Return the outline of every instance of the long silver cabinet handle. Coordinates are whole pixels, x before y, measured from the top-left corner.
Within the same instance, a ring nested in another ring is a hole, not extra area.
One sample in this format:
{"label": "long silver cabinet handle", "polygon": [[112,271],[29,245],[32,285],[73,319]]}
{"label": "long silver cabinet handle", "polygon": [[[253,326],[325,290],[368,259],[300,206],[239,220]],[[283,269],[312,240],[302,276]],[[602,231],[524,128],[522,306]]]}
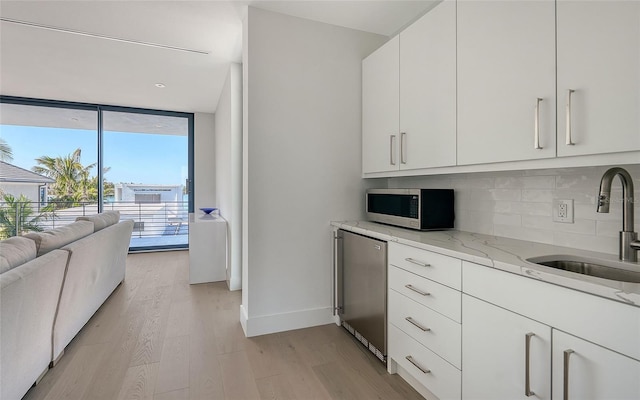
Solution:
{"label": "long silver cabinet handle", "polygon": [[407,317],[404,319],[424,332],[431,331],[431,329],[423,326],[417,322],[411,317]]}
{"label": "long silver cabinet handle", "polygon": [[410,284],[408,284],[404,286],[406,287],[406,288],[415,292],[423,296],[428,296],[431,294],[423,291],[414,287]]}
{"label": "long silver cabinet handle", "polygon": [[406,359],[423,373],[426,374],[432,372],[428,369],[426,369],[418,364],[413,358],[411,355],[405,357]]}
{"label": "long silver cabinet handle", "polygon": [[530,397],[536,394],[530,389],[530,346],[531,338],[536,334],[531,332],[525,335],[525,396]]}
{"label": "long silver cabinet handle", "polygon": [[412,258],[405,258],[405,261],[418,265],[424,267],[430,267],[431,265],[427,263],[417,260],[416,260]]}
{"label": "long silver cabinet handle", "polygon": [[571,102],[572,94],[576,91],[568,88],[567,92],[566,105],[566,145],[575,145],[572,141],[572,135],[571,112]]}
{"label": "long silver cabinet handle", "polygon": [[543,98],[537,98],[536,100],[536,104],[534,114],[534,149],[542,149],[544,148],[540,146],[540,102],[543,101]]}
{"label": "long silver cabinet handle", "polygon": [[569,361],[570,357],[574,352],[574,350],[570,349],[564,351],[564,358],[563,362],[564,366],[563,387],[563,400],[569,400]]}
{"label": "long silver cabinet handle", "polygon": [[390,135],[390,164],[392,165],[396,165],[396,162],[394,156],[394,144],[396,136],[397,135]]}
{"label": "long silver cabinet handle", "polygon": [[406,132],[401,132],[400,135],[400,156],[401,164],[406,164],[405,147],[406,146],[405,142]]}

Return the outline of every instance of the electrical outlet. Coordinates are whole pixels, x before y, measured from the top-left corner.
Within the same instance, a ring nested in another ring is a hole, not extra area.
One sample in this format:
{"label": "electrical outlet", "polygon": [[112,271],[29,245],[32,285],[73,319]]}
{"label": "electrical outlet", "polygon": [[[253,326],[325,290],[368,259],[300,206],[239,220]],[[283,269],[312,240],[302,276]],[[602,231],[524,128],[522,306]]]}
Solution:
{"label": "electrical outlet", "polygon": [[566,219],[567,217],[568,207],[566,203],[564,202],[560,202],[558,208],[558,217],[561,219]]}
{"label": "electrical outlet", "polygon": [[573,199],[568,199],[564,200],[562,199],[555,199],[553,203],[553,221],[557,222],[568,223],[574,223]]}

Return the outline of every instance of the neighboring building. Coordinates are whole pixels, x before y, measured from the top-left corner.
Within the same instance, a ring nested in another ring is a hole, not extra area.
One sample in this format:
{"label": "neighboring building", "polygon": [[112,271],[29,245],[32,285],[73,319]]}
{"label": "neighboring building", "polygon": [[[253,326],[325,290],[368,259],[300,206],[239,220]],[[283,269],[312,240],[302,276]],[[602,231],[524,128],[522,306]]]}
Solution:
{"label": "neighboring building", "polygon": [[110,208],[105,205],[105,209],[119,210],[121,214],[121,219],[134,219],[134,237],[153,236],[174,236],[187,234],[187,215],[188,211],[186,203],[183,203],[183,185],[158,185],[123,183],[114,184],[115,199]]}
{"label": "neighboring building", "polygon": [[115,202],[155,203],[176,202],[181,202],[183,198],[183,185],[160,185],[138,184],[119,183],[114,185],[115,197]]}
{"label": "neighboring building", "polygon": [[47,185],[56,182],[52,179],[44,176],[0,160],[0,189],[3,193],[10,194],[17,198],[22,194],[32,201],[44,206],[47,201]]}

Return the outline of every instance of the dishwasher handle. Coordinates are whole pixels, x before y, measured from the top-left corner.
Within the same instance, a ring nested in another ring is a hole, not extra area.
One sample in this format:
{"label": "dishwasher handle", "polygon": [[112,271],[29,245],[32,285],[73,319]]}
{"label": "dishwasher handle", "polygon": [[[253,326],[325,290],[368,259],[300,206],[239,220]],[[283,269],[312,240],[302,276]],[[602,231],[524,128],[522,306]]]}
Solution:
{"label": "dishwasher handle", "polygon": [[340,231],[333,231],[333,261],[332,270],[333,274],[332,287],[332,313],[334,316],[343,314],[343,300],[344,296],[343,289],[343,265],[342,248],[343,238]]}

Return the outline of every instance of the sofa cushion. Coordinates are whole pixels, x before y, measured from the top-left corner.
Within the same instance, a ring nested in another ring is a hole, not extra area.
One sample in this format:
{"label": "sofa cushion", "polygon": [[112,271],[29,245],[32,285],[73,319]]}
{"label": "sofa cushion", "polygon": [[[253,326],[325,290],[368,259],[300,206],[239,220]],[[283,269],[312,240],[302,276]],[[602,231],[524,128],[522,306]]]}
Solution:
{"label": "sofa cushion", "polygon": [[89,216],[85,216],[77,217],[75,221],[91,221],[94,225],[94,232],[99,231],[107,227],[115,224],[119,222],[120,216],[120,211],[107,211],[102,213]]}
{"label": "sofa cushion", "polygon": [[35,241],[37,248],[37,256],[40,256],[49,252],[52,250],[59,248],[93,233],[94,229],[94,223],[87,221],[77,221],[70,224],[42,232],[29,233],[23,236]]}
{"label": "sofa cushion", "polygon": [[18,236],[19,237],[11,237],[0,242],[0,273],[3,273],[36,258],[37,254],[37,247],[35,241],[27,238]]}

